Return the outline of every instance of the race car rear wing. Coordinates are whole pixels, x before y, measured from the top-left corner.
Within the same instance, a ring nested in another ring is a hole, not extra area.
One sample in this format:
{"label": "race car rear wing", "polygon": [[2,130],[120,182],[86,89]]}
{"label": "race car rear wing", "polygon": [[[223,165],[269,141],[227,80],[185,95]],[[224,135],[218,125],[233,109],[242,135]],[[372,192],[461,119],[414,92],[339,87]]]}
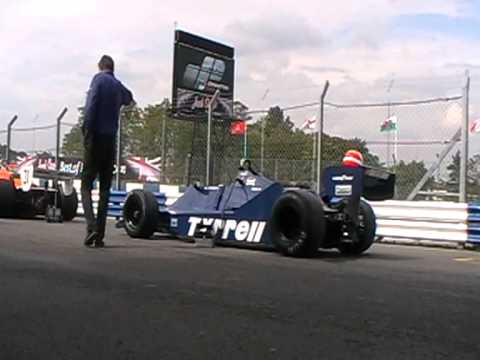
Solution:
{"label": "race car rear wing", "polygon": [[395,174],[382,169],[363,167],[353,168],[352,167],[330,167],[324,170],[322,186],[323,186],[322,195],[331,199],[336,198],[358,198],[362,197],[368,200],[377,201],[392,199],[395,194]]}

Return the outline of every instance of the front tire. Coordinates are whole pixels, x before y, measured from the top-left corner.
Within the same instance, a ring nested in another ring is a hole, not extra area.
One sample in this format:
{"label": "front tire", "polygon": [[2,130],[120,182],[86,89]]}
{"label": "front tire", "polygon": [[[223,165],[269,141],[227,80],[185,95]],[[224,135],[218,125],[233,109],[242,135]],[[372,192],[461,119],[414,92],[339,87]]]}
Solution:
{"label": "front tire", "polygon": [[373,210],[369,204],[361,199],[359,211],[359,225],[357,229],[356,228],[358,241],[354,242],[341,242],[338,247],[341,253],[349,255],[359,255],[368,250],[375,241],[376,227],[376,217]]}
{"label": "front tire", "polygon": [[71,221],[77,216],[78,204],[78,196],[74,187],[72,191],[69,195],[65,195],[62,190],[60,193],[60,203],[62,216],[64,221]]}
{"label": "front tire", "polygon": [[153,193],[141,190],[134,190],[128,194],[123,209],[124,226],[128,235],[133,238],[149,238],[153,235],[157,228],[158,222],[158,203]]}
{"label": "front tire", "polygon": [[310,192],[302,190],[286,191],[277,201],[274,206],[272,213],[271,223],[272,239],[276,248],[286,256],[299,257],[310,257],[316,254],[324,239],[326,227],[322,203],[320,198]]}

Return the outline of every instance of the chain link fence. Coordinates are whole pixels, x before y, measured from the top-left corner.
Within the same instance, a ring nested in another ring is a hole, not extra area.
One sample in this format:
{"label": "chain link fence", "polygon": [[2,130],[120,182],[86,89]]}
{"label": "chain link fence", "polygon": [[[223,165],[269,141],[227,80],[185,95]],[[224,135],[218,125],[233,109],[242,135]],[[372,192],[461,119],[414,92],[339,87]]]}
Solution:
{"label": "chain link fence", "polygon": [[[423,101],[411,101],[387,104],[356,105],[340,105],[332,103],[326,103],[324,133],[332,136],[344,138],[359,138],[365,145],[370,155],[367,159],[367,165],[385,168],[396,173],[396,199],[407,199],[424,176],[428,169],[440,161],[441,165],[432,175],[420,190],[417,195],[430,196],[451,194],[458,197],[460,173],[459,163],[455,163],[452,158],[459,148],[460,134],[463,116],[463,99],[460,95],[456,97],[435,99]],[[325,158],[341,158],[342,154],[337,147],[329,147],[327,151],[332,152],[324,154]],[[440,156],[447,151],[446,158],[441,162]]]}
{"label": "chain link fence", "polygon": [[[464,117],[464,96],[453,96],[422,100],[394,101],[379,103],[365,103],[361,101],[349,104],[325,101],[322,143],[322,168],[340,164],[344,153],[351,148],[358,148],[364,153],[366,166],[384,168],[397,174],[396,199],[406,199],[415,195],[415,199],[458,199],[460,174],[460,131]],[[246,134],[231,135],[227,124],[216,124],[217,128],[213,130],[212,151],[212,183],[224,183],[235,177],[241,158],[250,158],[257,170],[269,177],[283,183],[316,185],[317,142],[316,130],[305,128],[306,120],[313,117],[319,118],[319,101],[313,101],[296,106],[276,107],[250,113]],[[199,123],[194,138],[191,155],[174,161],[166,172],[167,181],[186,183],[193,180],[200,181],[205,180],[206,123]],[[429,170],[433,170],[420,189],[415,189]],[[385,126],[390,121],[391,129]],[[171,176],[173,170],[177,173]]]}
{"label": "chain link fence", "polygon": [[[47,154],[54,156],[56,151],[57,131],[57,123],[43,124],[37,124],[34,121],[33,126],[22,126],[21,118],[19,121],[14,123],[11,129],[10,136],[10,161],[15,161],[19,158],[31,155],[40,154]],[[0,159],[7,160],[8,128],[0,130]],[[74,124],[63,122],[60,128],[60,139],[63,139],[66,133],[70,131]],[[62,141],[60,141],[60,154],[61,152]]]}

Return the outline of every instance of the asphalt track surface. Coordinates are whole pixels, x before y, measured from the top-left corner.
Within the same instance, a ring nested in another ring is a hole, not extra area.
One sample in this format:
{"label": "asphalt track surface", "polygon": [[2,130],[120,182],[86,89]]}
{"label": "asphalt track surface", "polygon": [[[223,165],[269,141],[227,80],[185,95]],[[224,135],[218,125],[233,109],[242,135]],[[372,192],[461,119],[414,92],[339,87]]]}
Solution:
{"label": "asphalt track surface", "polygon": [[83,224],[79,222],[61,225],[35,221],[0,220],[0,359],[259,359],[480,359],[480,254],[475,252],[376,244],[369,253],[360,258],[345,258],[333,252],[325,252],[313,259],[289,259],[275,253],[224,248],[210,248],[173,240],[133,240],[111,226],[106,249],[87,249],[82,246]]}

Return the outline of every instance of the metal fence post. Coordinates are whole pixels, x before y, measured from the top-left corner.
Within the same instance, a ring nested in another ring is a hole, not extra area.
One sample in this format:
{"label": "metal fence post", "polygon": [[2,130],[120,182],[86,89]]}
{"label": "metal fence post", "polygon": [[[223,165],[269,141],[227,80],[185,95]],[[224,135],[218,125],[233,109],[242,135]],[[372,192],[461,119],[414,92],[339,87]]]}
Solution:
{"label": "metal fence post", "polygon": [[461,137],[461,151],[459,185],[459,202],[467,202],[467,183],[468,161],[468,149],[469,143],[468,139],[469,123],[469,99],[470,77],[468,70],[466,72],[466,80],[463,97],[463,117]]}
{"label": "metal fence post", "polygon": [[318,194],[320,194],[321,188],[321,178],[322,156],[322,140],[324,121],[324,105],[325,97],[327,93],[329,86],[329,81],[327,80],[324,87],[322,94],[320,98],[319,119],[319,127],[317,137],[318,138],[317,143],[317,185],[316,189]]}
{"label": "metal fence post", "polygon": [[17,121],[18,117],[16,114],[10,121],[8,124],[7,131],[7,141],[6,152],[5,156],[7,164],[11,163],[10,162],[10,158],[11,140],[11,136],[12,128],[15,122]]}
{"label": "metal fence post", "polygon": [[166,118],[165,114],[168,108],[168,100],[167,99],[163,100],[162,105],[164,108],[162,112],[162,166],[162,172],[161,177],[163,180],[163,182],[165,182],[167,177],[166,178],[165,172],[166,168],[167,146],[167,136],[166,131],[167,129]]}
{"label": "metal fence post", "polygon": [[211,126],[213,114],[213,105],[216,101],[218,97],[220,94],[220,90],[216,90],[215,94],[213,96],[209,102],[208,107],[208,117],[207,136],[207,140],[206,163],[206,177],[205,181],[207,186],[210,185],[210,166],[211,144]]}
{"label": "metal fence post", "polygon": [[60,167],[60,160],[59,162],[60,154],[60,147],[61,127],[61,121],[69,109],[66,106],[62,111],[57,118],[56,131],[56,146],[55,163],[55,167],[57,172],[59,171]]}
{"label": "metal fence post", "polygon": [[165,171],[166,169],[166,117],[165,113],[162,113],[162,119],[163,117],[162,124],[162,139],[161,160],[161,177],[165,183],[166,179]]}

